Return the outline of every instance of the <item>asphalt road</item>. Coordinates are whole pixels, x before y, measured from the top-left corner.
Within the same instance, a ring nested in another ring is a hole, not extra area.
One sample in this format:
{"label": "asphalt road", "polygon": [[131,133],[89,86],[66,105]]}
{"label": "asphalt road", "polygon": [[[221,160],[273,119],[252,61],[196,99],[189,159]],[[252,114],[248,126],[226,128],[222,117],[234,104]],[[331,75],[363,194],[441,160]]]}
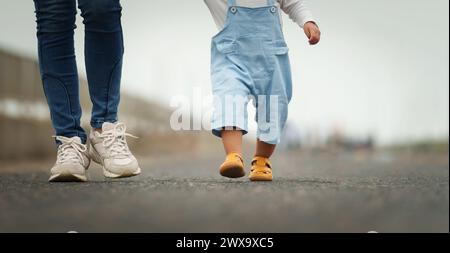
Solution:
{"label": "asphalt road", "polygon": [[381,153],[371,154],[348,154],[292,153],[279,154],[273,161],[275,169],[275,181],[271,183],[250,183],[247,179],[231,180],[219,177],[216,166],[222,161],[220,157],[186,159],[174,157],[142,159],[143,174],[136,178],[114,181],[104,179],[96,165],[90,169],[91,181],[87,183],[47,184],[47,164],[26,163],[13,166],[5,165],[0,169],[0,232],[65,232],[69,231],[88,232],[360,232],[377,231],[381,233],[390,232],[449,232],[449,164],[448,154],[436,155],[393,155]]}

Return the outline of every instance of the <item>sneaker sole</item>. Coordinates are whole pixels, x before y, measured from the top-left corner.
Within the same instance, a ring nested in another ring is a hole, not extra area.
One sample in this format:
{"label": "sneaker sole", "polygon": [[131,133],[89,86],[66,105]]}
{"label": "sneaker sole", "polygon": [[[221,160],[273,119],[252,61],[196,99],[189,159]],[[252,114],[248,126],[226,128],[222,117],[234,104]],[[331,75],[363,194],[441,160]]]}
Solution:
{"label": "sneaker sole", "polygon": [[[105,168],[102,164],[103,173],[105,177],[113,179],[126,178],[137,176],[141,174],[141,169],[139,168],[134,172],[130,172],[126,173],[118,174],[113,173],[105,169]],[[101,165],[100,162],[99,164]]]}
{"label": "sneaker sole", "polygon": [[87,178],[86,175],[73,174],[67,173],[60,173],[62,174],[57,174],[53,175],[49,178],[49,182],[87,182]]}
{"label": "sneaker sole", "polygon": [[127,178],[137,176],[141,174],[141,169],[138,167],[136,171],[131,172],[127,172],[120,174],[118,174],[108,171],[105,167],[101,161],[101,159],[98,154],[92,146],[93,145],[90,145],[89,150],[89,154],[93,162],[94,162],[102,166],[103,174],[106,178],[117,179],[123,178]]}

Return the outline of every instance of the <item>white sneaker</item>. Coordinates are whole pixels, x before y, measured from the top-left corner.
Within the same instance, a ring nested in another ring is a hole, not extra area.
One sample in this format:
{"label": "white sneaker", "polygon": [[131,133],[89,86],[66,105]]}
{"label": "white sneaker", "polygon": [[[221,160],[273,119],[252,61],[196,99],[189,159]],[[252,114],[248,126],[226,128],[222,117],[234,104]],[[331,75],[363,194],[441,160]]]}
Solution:
{"label": "white sneaker", "polygon": [[61,136],[55,136],[56,140],[60,141],[61,143],[58,148],[57,156],[57,160],[55,164],[51,170],[50,182],[86,182],[87,180],[86,171],[90,164],[90,161],[87,155],[87,149],[86,145],[82,144],[81,139],[78,137],[69,138]]}
{"label": "white sneaker", "polygon": [[102,134],[92,129],[90,136],[89,154],[92,160],[102,165],[104,176],[110,178],[122,178],[135,176],[140,174],[141,170],[136,159],[129,150],[126,139],[127,135],[128,137],[138,138],[127,133],[125,124],[121,123],[111,123],[105,122],[102,127]]}

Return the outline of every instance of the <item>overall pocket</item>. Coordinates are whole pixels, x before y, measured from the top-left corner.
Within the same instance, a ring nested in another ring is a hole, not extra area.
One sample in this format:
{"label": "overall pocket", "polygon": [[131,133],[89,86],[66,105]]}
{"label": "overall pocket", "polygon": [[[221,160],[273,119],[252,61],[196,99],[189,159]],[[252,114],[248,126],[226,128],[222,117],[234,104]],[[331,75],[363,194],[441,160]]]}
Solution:
{"label": "overall pocket", "polygon": [[214,37],[213,42],[218,51],[224,54],[229,54],[236,53],[237,49],[237,46],[235,40],[230,38],[215,38]]}
{"label": "overall pocket", "polygon": [[289,50],[289,49],[285,41],[279,40],[277,41],[267,41],[266,44],[266,51],[271,54],[276,55],[283,55],[288,54]]}

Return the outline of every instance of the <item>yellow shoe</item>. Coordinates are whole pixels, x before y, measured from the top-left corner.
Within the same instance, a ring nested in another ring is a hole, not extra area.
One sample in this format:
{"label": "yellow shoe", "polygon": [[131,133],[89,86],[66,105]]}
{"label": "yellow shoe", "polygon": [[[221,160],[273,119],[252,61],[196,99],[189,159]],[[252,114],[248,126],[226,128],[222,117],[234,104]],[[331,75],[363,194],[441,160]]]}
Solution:
{"label": "yellow shoe", "polygon": [[273,180],[272,167],[269,159],[264,157],[255,157],[252,162],[252,166],[249,178],[252,181],[271,181]]}
{"label": "yellow shoe", "polygon": [[241,155],[237,153],[230,153],[226,158],[225,162],[221,165],[220,170],[220,174],[225,177],[232,178],[237,178],[244,177],[245,175],[244,165],[243,160]]}

